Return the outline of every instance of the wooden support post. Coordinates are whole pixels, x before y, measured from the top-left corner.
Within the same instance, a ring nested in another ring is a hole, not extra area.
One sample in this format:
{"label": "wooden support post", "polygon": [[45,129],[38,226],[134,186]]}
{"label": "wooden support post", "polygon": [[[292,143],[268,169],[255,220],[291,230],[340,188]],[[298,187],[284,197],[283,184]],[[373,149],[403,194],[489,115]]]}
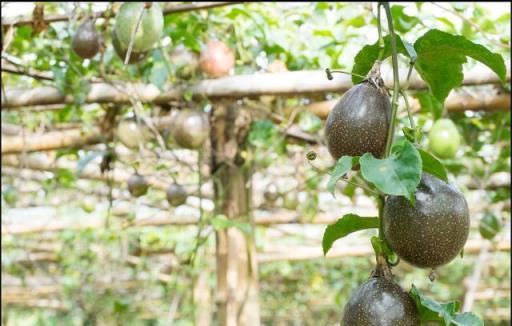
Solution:
{"label": "wooden support post", "polygon": [[[222,214],[228,219],[253,224],[251,214],[251,187],[250,170],[242,156],[243,148],[250,124],[251,119],[248,110],[238,107],[234,103],[216,102],[213,106],[210,119],[211,127],[212,161],[212,174],[214,182],[214,197],[216,214]],[[217,289],[217,300],[219,321],[221,326],[233,326],[242,325],[247,326],[260,325],[258,294],[258,276],[257,265],[253,234],[247,234],[234,226],[216,231]]]}

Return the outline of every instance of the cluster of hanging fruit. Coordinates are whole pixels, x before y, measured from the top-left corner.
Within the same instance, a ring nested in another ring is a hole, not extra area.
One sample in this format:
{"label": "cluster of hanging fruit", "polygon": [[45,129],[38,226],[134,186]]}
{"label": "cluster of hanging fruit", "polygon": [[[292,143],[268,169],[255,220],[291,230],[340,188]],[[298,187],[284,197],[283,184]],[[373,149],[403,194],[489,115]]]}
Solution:
{"label": "cluster of hanging fruit", "polygon": [[[423,173],[420,183],[416,191],[416,203],[414,207],[404,196],[387,196],[381,218],[384,236],[391,248],[400,259],[420,268],[435,268],[450,262],[461,252],[468,238],[470,222],[467,202],[461,193],[453,186],[427,173]],[[368,152],[377,158],[382,158],[385,154],[386,141],[391,121],[391,103],[379,73],[367,77],[363,82],[354,86],[344,94],[329,114],[326,122],[325,133],[328,149],[335,160],[343,156],[360,156]],[[419,325],[419,315],[413,299],[396,284],[389,275],[374,275],[354,292],[344,310],[342,325],[355,326]],[[450,120],[441,120],[432,128],[435,135],[431,136],[431,142],[440,132],[456,133],[456,128]],[[456,138],[457,144],[447,149],[438,144],[434,152],[443,154],[443,158],[454,155],[460,139]]]}
{"label": "cluster of hanging fruit", "polygon": [[[163,34],[164,21],[162,9],[158,3],[126,2],[121,5],[115,18],[115,23],[111,35],[113,48],[121,60],[125,61],[127,53],[131,47],[130,55],[127,63],[131,64],[140,62],[148,57],[153,48],[157,45]],[[235,66],[235,54],[225,43],[219,40],[210,40],[203,47],[199,55],[189,50],[182,45],[177,45],[175,49],[170,55],[171,64],[176,65],[179,78],[187,78],[195,74],[195,70],[198,68],[209,77],[223,77],[228,75]],[[83,59],[89,59],[95,56],[100,50],[101,38],[95,27],[95,21],[90,17],[86,17],[76,30],[72,40],[72,50]]]}

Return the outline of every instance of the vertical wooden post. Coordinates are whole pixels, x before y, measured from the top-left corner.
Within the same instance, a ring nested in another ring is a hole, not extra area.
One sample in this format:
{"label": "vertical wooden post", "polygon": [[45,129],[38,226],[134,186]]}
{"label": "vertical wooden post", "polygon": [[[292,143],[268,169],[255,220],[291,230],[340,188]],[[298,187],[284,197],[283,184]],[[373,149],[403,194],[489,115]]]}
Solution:
{"label": "vertical wooden post", "polygon": [[[251,119],[248,111],[232,103],[217,102],[213,104],[211,114],[212,174],[214,182],[215,206],[216,214],[221,214],[229,219],[252,224],[251,211],[251,188],[250,169],[245,162],[242,154]],[[260,325],[258,294],[258,274],[253,235],[242,232],[239,228],[231,227],[217,231],[216,236],[217,284],[217,300],[219,321],[221,326],[245,326]]]}

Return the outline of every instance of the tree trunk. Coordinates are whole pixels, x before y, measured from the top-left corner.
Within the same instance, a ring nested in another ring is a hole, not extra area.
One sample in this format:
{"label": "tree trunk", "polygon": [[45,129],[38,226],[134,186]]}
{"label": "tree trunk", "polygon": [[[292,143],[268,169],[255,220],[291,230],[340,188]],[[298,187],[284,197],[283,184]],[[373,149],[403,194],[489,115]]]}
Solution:
{"label": "tree trunk", "polygon": [[[215,210],[217,215],[224,215],[227,219],[253,224],[251,214],[251,195],[250,168],[241,156],[250,123],[250,116],[248,111],[231,104],[216,102],[211,112],[212,175],[214,179]],[[243,325],[248,326],[260,324],[258,296],[258,276],[253,234],[244,233],[241,229],[234,227],[229,227],[216,231],[217,287],[217,300],[220,325],[227,326]]]}

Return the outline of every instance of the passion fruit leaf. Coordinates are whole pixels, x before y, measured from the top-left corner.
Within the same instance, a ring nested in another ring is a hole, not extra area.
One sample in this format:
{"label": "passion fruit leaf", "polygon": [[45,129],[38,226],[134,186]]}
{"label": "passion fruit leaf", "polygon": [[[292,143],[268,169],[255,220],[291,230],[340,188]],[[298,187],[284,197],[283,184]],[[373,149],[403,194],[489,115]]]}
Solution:
{"label": "passion fruit leaf", "polygon": [[484,326],[484,324],[482,320],[476,315],[470,312],[463,312],[465,313],[458,314],[452,322],[454,324],[458,326]]}
{"label": "passion fruit leaf", "polygon": [[233,220],[228,219],[225,215],[221,214],[217,215],[211,219],[211,224],[216,231],[232,227],[235,227],[239,229],[243,232],[248,235],[250,235],[252,231],[251,225],[249,223]]}
{"label": "passion fruit leaf", "polygon": [[378,228],[379,224],[379,217],[361,217],[355,214],[346,214],[336,222],[328,226],[327,227],[324,233],[322,241],[322,245],[324,256],[325,256],[332,246],[335,241],[346,236],[347,235],[356,231],[373,228]]}
{"label": "passion fruit leaf", "polygon": [[270,120],[259,120],[252,123],[251,126],[248,137],[248,142],[252,145],[256,147],[270,147],[278,134],[278,130]]}
{"label": "passion fruit leaf", "polygon": [[[371,45],[366,45],[359,51],[354,60],[354,65],[352,71],[352,80],[353,84],[357,84],[362,82],[363,78],[355,75],[366,76],[371,69],[374,63],[379,57],[380,48],[377,40],[377,42]],[[384,42],[384,49],[382,59],[383,60],[388,57],[391,56],[390,39],[389,35],[387,35],[383,38]],[[408,57],[408,53],[399,35],[396,35],[396,45],[398,53],[400,53]]]}
{"label": "passion fruit leaf", "polygon": [[414,205],[415,200],[414,195],[415,190],[420,181],[421,177],[422,164],[420,154],[414,145],[405,139],[404,141],[393,145],[390,156],[384,159],[377,159],[369,153],[365,153],[360,159],[361,171],[363,177],[368,181],[373,184],[381,191],[386,194],[406,197]]}
{"label": "passion fruit leaf", "polygon": [[408,15],[404,13],[404,6],[398,5],[393,5],[391,8],[391,12],[393,19],[394,26],[397,31],[401,33],[405,33],[410,31],[415,25],[419,23],[419,19],[416,17]]}
{"label": "passion fruit leaf", "polygon": [[163,86],[164,86],[169,74],[167,68],[164,63],[164,62],[159,61],[161,62],[156,62],[151,69],[151,72],[149,78],[150,82],[156,86],[161,90],[163,90]]}
{"label": "passion fruit leaf", "polygon": [[333,170],[327,185],[327,189],[334,197],[334,193],[336,182],[342,177],[349,171],[351,170],[353,165],[357,165],[360,157],[342,156],[337,162]]}
{"label": "passion fruit leaf", "polygon": [[418,55],[416,62],[415,67],[422,79],[427,82],[434,97],[442,103],[443,103],[451,90],[461,84],[463,80],[463,72],[462,65],[468,61],[466,57],[470,57],[486,65],[498,75],[501,80],[505,81],[506,75],[506,67],[503,58],[500,54],[494,53],[483,46],[472,42],[462,36],[454,35],[435,29],[431,29],[415,41],[414,47]]}
{"label": "passion fruit leaf", "polygon": [[433,175],[446,182],[448,181],[447,173],[443,164],[435,157],[429,153],[423,150],[418,148],[419,153],[422,161],[422,170]]}
{"label": "passion fruit leaf", "polygon": [[430,92],[418,92],[414,95],[418,100],[420,104],[422,111],[428,111],[432,112],[434,119],[435,120],[440,119],[442,115],[443,109],[443,104],[436,99]]}

